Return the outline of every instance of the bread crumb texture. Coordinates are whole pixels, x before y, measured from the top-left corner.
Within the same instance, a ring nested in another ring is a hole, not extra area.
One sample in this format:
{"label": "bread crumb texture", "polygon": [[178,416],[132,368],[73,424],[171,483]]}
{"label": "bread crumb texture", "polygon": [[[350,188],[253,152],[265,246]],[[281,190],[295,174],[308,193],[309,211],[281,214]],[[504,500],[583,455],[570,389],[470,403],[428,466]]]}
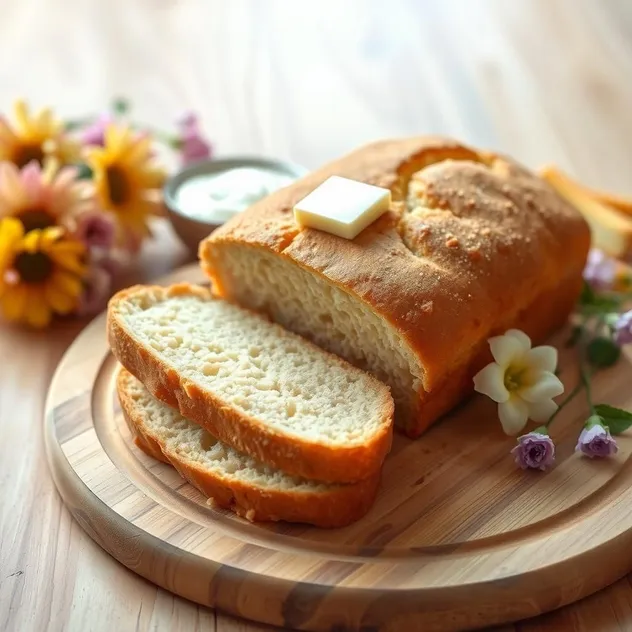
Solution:
{"label": "bread crumb texture", "polygon": [[258,419],[274,432],[297,436],[305,440],[335,445],[364,444],[367,439],[380,431],[384,423],[384,405],[390,398],[387,388],[368,375],[256,314],[202,294],[171,295],[161,290],[154,296],[148,289],[132,294],[118,305],[118,315],[141,346],[153,349],[164,363],[192,385],[214,393],[221,401],[248,416]]}
{"label": "bread crumb texture", "polygon": [[[177,411],[160,402],[152,396],[138,379],[126,372],[122,377],[126,394],[133,403],[136,414],[141,416],[148,433],[163,444],[166,452],[189,464],[196,464],[217,478],[243,482],[260,489],[283,490],[305,493],[312,492],[316,493],[337,487],[340,485],[323,483],[289,475],[239,452],[219,441],[201,427],[185,418]],[[216,502],[210,497],[208,504],[212,507]]]}

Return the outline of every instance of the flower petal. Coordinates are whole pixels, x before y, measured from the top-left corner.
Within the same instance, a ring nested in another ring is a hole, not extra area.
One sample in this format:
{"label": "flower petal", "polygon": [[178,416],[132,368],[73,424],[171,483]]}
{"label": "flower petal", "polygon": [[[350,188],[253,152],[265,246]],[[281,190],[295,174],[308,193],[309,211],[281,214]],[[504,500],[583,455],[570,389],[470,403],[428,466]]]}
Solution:
{"label": "flower petal", "polygon": [[37,123],[39,130],[42,135],[51,136],[55,135],[57,131],[56,125],[50,108],[46,108],[41,111],[37,117]]}
{"label": "flower petal", "polygon": [[41,230],[32,230],[23,237],[22,242],[22,249],[29,253],[34,253],[39,249],[42,232]]}
{"label": "flower petal", "polygon": [[16,142],[16,136],[7,122],[3,117],[0,117],[0,142],[4,145],[11,145]]}
{"label": "flower petal", "polygon": [[12,163],[7,162],[0,164],[0,185],[5,199],[9,204],[13,212],[27,204],[28,200],[20,175],[18,168]]}
{"label": "flower petal", "polygon": [[57,286],[54,282],[48,282],[45,288],[45,295],[46,299],[54,311],[60,314],[66,314],[72,311],[77,305],[78,301],[78,297],[65,292],[62,287]]}
{"label": "flower petal", "polygon": [[62,228],[57,226],[53,226],[55,227],[50,227],[43,231],[42,232],[39,245],[39,249],[45,252],[49,252],[52,247],[62,237],[64,232]]}
{"label": "flower petal", "polygon": [[78,258],[70,253],[65,253],[64,251],[60,251],[56,249],[52,249],[48,256],[65,272],[70,272],[82,276],[86,270],[86,264],[84,263]]}
{"label": "flower petal", "polygon": [[504,402],[498,404],[498,408],[499,418],[505,433],[509,435],[517,435],[525,426],[528,419],[528,408],[526,403],[519,396],[513,396]]}
{"label": "flower petal", "polygon": [[25,198],[27,198],[30,204],[36,204],[40,198],[43,190],[42,183],[42,173],[39,164],[35,162],[31,162],[25,166],[20,173],[20,177]]}
{"label": "flower petal", "polygon": [[49,306],[45,299],[42,289],[35,288],[30,290],[28,295],[25,313],[25,319],[30,325],[36,328],[42,328],[47,326],[50,322],[52,314]]}
{"label": "flower petal", "polygon": [[3,314],[7,320],[17,321],[21,320],[25,309],[27,297],[27,287],[24,285],[19,285],[4,294],[1,301]]}
{"label": "flower petal", "polygon": [[524,353],[522,344],[515,338],[511,336],[504,335],[490,338],[488,342],[493,356],[495,360],[503,369],[513,362],[520,358]]}
{"label": "flower petal", "polygon": [[529,414],[529,418],[537,423],[544,423],[548,421],[551,416],[558,410],[558,404],[551,399],[545,399],[537,402],[527,402]]}
{"label": "flower petal", "polygon": [[525,360],[532,368],[542,371],[554,372],[558,361],[558,353],[556,347],[544,345],[533,348],[527,352]]}
{"label": "flower petal", "polygon": [[530,386],[521,389],[520,396],[528,402],[538,402],[546,399],[550,399],[564,393],[564,385],[554,374],[548,371],[540,371],[535,374]]}
{"label": "flower petal", "polygon": [[4,273],[6,267],[10,264],[23,236],[23,228],[21,222],[14,218],[6,218],[0,221],[0,276]]}
{"label": "flower petal", "polygon": [[531,347],[531,339],[523,331],[516,329],[511,329],[504,333],[506,336],[510,336],[516,339],[521,345],[523,353],[526,353]]}
{"label": "flower petal", "polygon": [[156,168],[147,168],[145,169],[139,169],[133,176],[137,186],[140,188],[147,188],[151,189],[160,187],[164,184],[165,178],[165,174],[163,171]]}
{"label": "flower petal", "polygon": [[509,400],[509,393],[504,384],[504,370],[497,363],[490,363],[474,376],[474,387],[476,391],[489,397],[496,402],[500,403]]}
{"label": "flower petal", "polygon": [[73,240],[68,239],[56,241],[63,233],[59,233],[53,237],[53,239],[46,244],[51,245],[56,254],[77,257],[84,255],[86,250],[85,245],[80,241],[72,239]]}
{"label": "flower petal", "polygon": [[50,282],[55,285],[55,287],[67,294],[74,296],[78,296],[82,289],[82,283],[80,278],[72,274],[64,272],[60,270],[56,270],[53,274]]}
{"label": "flower petal", "polygon": [[14,102],[14,115],[16,122],[16,128],[20,131],[22,136],[30,137],[31,128],[29,112],[26,103],[21,99]]}
{"label": "flower petal", "polygon": [[136,165],[144,163],[150,158],[151,148],[151,137],[139,137],[141,138],[131,139],[128,145],[125,149],[124,162],[129,165]]}

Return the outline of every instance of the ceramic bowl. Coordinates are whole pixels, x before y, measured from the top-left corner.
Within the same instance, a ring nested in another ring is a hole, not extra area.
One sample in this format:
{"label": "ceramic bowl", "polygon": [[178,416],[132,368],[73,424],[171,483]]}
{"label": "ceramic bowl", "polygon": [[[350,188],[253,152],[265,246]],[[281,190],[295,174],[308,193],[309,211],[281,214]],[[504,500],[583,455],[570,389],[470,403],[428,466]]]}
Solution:
{"label": "ceramic bowl", "polygon": [[[165,184],[163,191],[164,202],[170,222],[175,232],[183,243],[196,255],[200,242],[227,219],[220,220],[204,219],[200,217],[199,208],[195,213],[179,196],[179,191],[182,186],[194,178],[198,179],[207,176],[211,178],[223,172],[238,168],[248,168],[270,172],[289,178],[288,183],[306,174],[308,170],[300,165],[288,161],[250,156],[221,158],[198,162],[183,169],[169,178]],[[213,203],[209,202],[209,212]]]}

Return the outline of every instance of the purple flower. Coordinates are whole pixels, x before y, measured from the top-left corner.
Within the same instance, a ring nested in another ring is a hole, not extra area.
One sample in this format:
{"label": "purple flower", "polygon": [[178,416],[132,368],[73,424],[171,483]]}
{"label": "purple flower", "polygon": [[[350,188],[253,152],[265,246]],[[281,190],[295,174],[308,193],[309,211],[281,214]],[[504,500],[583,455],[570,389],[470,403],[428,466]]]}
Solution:
{"label": "purple flower", "polygon": [[96,266],[106,271],[111,277],[115,277],[118,273],[130,263],[131,257],[129,253],[120,249],[105,249],[96,247],[92,249],[90,255],[91,263]]}
{"label": "purple flower", "polygon": [[89,249],[93,248],[110,249],[114,243],[116,228],[114,220],[108,215],[102,212],[95,212],[83,213],[79,218],[76,233],[77,238],[83,242]]}
{"label": "purple flower", "polygon": [[621,346],[632,343],[632,310],[631,310],[621,314],[615,324],[615,328],[614,339],[617,345]]}
{"label": "purple flower", "polygon": [[598,457],[599,458],[608,457],[614,454],[619,450],[616,441],[610,434],[609,430],[602,425],[597,423],[593,425],[589,423],[582,431],[579,437],[576,450],[592,458]]}
{"label": "purple flower", "polygon": [[183,112],[177,122],[179,127],[182,129],[194,129],[198,127],[199,123],[198,118],[196,113],[190,110],[186,110],[188,111]]}
{"label": "purple flower", "polygon": [[84,290],[80,298],[78,309],[78,314],[84,316],[94,314],[105,308],[108,299],[110,295],[112,284],[112,279],[109,273],[103,268],[94,265],[90,270],[87,277],[84,281]]}
{"label": "purple flower", "polygon": [[583,274],[585,280],[593,289],[598,290],[609,289],[613,285],[615,278],[617,269],[616,261],[612,258],[604,254],[603,251],[594,248],[589,251],[586,265]]}
{"label": "purple flower", "polygon": [[212,155],[212,148],[209,142],[205,139],[201,130],[197,116],[192,112],[187,112],[179,119],[178,124],[180,129],[177,144],[181,154],[181,158],[184,165],[210,158]]}
{"label": "purple flower", "polygon": [[83,144],[95,146],[104,146],[105,143],[104,138],[105,130],[110,123],[114,122],[114,118],[108,112],[100,115],[97,119],[82,132],[81,137]]}
{"label": "purple flower", "polygon": [[534,431],[518,437],[518,445],[513,448],[511,452],[515,457],[516,464],[523,469],[531,468],[536,469],[545,470],[553,464],[555,457],[555,446],[549,435]]}

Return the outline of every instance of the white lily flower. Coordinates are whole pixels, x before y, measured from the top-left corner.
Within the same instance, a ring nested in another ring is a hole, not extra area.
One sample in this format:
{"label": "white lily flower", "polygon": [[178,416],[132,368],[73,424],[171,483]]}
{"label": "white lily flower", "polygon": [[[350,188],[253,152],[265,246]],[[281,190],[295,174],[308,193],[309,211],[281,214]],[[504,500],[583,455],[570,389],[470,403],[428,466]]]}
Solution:
{"label": "white lily flower", "polygon": [[523,429],[529,419],[539,423],[545,423],[559,406],[552,399],[564,392],[564,385],[554,373],[557,363],[557,350],[551,346],[542,346],[531,348],[531,340],[524,332],[512,328],[503,335],[490,338],[488,341],[495,361],[486,366],[474,376],[474,387],[476,391],[488,396],[497,403],[499,416],[504,432],[509,435],[515,435]]}

